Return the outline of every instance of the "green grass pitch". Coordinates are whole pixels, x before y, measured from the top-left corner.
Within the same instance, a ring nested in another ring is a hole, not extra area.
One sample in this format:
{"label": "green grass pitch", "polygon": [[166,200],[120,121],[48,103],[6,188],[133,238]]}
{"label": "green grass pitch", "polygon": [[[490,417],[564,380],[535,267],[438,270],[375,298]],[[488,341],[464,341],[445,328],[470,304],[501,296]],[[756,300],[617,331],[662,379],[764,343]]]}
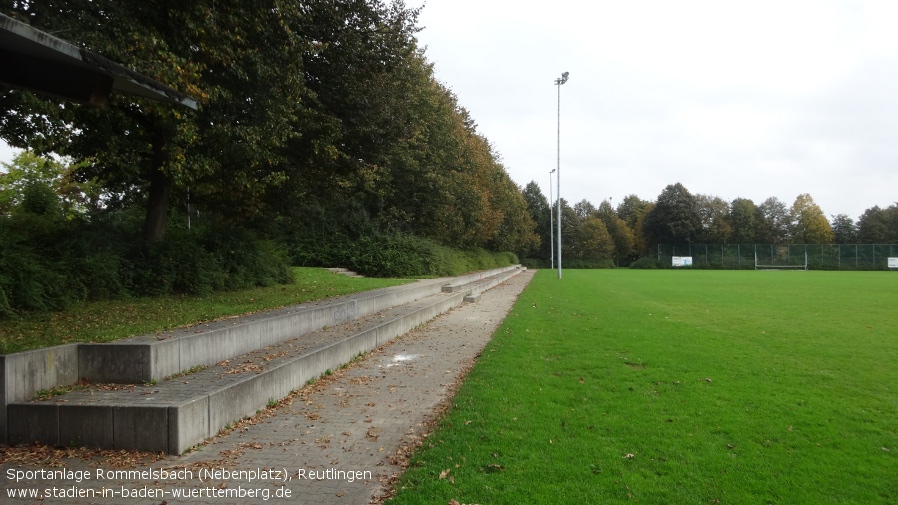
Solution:
{"label": "green grass pitch", "polygon": [[530,504],[534,503],[761,504],[898,503],[898,274],[890,272],[692,271],[568,270],[561,281],[549,270],[538,272],[486,349],[454,401],[454,406],[414,457],[393,503]]}

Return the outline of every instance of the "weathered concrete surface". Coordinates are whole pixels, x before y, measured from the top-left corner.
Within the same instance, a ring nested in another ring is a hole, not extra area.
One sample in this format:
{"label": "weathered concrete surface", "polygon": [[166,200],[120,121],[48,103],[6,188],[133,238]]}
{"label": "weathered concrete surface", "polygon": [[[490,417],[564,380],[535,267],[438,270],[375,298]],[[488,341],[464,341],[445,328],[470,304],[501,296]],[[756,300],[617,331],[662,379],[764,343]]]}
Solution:
{"label": "weathered concrete surface", "polygon": [[72,384],[78,381],[78,344],[69,344],[42,349],[0,356],[0,427],[0,442],[6,442],[8,433],[8,424],[7,407],[10,403],[23,401],[30,398],[39,390],[50,389],[61,384]]}
{"label": "weathered concrete surface", "polygon": [[159,335],[145,335],[104,344],[84,344],[80,346],[78,362],[79,377],[85,377],[95,382],[141,383],[160,379],[200,365],[209,365],[328,326],[340,324],[389,307],[429,296],[438,291],[449,279],[436,279],[349,295],[329,300],[308,303],[240,318],[197,325]]}
{"label": "weathered concrete surface", "polygon": [[[515,269],[463,285],[463,289],[453,293],[440,293],[378,313],[364,321],[357,319],[334,327],[326,343],[313,344],[319,332],[314,332],[235,358],[242,363],[240,371],[223,375],[214,367],[191,375],[189,381],[166,381],[155,384],[75,391],[47,401],[12,404],[9,411],[32,421],[11,423],[7,439],[14,445],[38,440],[52,445],[81,445],[89,447],[148,450],[178,454],[212,436],[228,424],[265,408],[269,401],[284,397],[311,379],[338,368],[360,353],[367,352],[462,303],[466,293],[479,292],[519,272]],[[182,406],[195,414],[207,417],[206,421],[197,421],[179,413]],[[268,328],[271,318],[255,321],[261,328]],[[295,352],[297,344],[305,347],[304,352]],[[170,411],[176,415],[172,418],[167,417]],[[51,433],[52,425],[59,430]],[[202,412],[203,402],[207,412]]]}
{"label": "weathered concrete surface", "polygon": [[328,326],[339,324],[440,292],[442,286],[451,282],[463,284],[514,273],[518,267],[512,266],[450,278],[422,280],[415,283],[353,294],[326,300],[302,304],[244,317],[191,326],[160,334],[142,335],[106,344],[71,344],[0,356],[0,444],[9,441],[7,405],[29,399],[39,390],[74,384],[83,377],[95,382],[142,383],[161,379],[199,365],[209,365]]}
{"label": "weathered concrete surface", "polygon": [[[138,505],[185,504],[277,503],[282,504],[364,504],[387,490],[381,483],[402,471],[398,464],[423,435],[436,407],[446,401],[534,274],[528,271],[483,294],[481,304],[465,304],[377,350],[354,365],[301,390],[290,403],[252,425],[246,425],[185,456],[171,456],[157,462],[137,461],[130,468],[188,469],[195,474],[189,479],[83,481],[27,479],[17,484],[4,480],[2,494],[13,488],[77,487],[82,490],[107,488],[119,492],[122,487],[166,493],[152,497],[123,499],[119,496],[53,499],[52,504],[133,503]],[[201,467],[233,470],[284,469],[291,479],[281,482],[261,478],[251,482],[244,478],[197,480]],[[234,491],[254,489],[259,497],[173,499],[172,490],[230,489]],[[81,460],[64,457],[56,463],[72,470],[110,468],[110,459]],[[327,470],[343,478],[299,479],[300,471]],[[0,464],[0,473],[5,475],[8,469],[35,469],[41,466],[9,463]],[[347,472],[371,472],[362,478],[349,481]],[[277,491],[290,491],[290,497],[275,497]],[[263,492],[269,493],[269,500],[261,497]]]}

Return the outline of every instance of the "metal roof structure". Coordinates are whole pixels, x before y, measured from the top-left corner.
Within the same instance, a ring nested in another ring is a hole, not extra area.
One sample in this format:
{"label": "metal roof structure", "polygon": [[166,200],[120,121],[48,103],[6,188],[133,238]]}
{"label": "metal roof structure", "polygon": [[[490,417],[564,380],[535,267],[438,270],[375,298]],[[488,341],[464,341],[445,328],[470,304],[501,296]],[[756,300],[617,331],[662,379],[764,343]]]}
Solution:
{"label": "metal roof structure", "polygon": [[102,106],[106,104],[112,91],[120,92],[197,109],[196,100],[165,85],[111,61],[95,53],[30,26],[0,13],[0,83],[95,106]]}

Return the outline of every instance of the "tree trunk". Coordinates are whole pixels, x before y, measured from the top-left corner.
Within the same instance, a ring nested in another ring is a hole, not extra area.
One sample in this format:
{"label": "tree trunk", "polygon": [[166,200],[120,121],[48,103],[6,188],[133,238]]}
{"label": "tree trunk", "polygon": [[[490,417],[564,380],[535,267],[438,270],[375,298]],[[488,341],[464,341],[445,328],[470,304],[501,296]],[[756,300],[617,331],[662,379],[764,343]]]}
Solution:
{"label": "tree trunk", "polygon": [[167,159],[166,139],[164,134],[157,134],[153,147],[154,151],[152,172],[150,178],[146,213],[143,232],[144,242],[151,243],[160,240],[165,234],[167,223],[169,203],[172,186],[172,181],[163,171]]}

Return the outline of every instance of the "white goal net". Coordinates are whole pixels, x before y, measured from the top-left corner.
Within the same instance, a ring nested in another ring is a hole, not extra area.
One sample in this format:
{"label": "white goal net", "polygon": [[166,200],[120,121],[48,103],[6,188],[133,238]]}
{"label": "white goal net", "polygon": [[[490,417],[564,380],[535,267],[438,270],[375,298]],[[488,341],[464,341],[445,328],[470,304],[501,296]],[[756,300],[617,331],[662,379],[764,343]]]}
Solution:
{"label": "white goal net", "polygon": [[807,253],[804,254],[803,263],[784,262],[776,261],[771,258],[766,259],[764,263],[759,263],[758,256],[755,252],[755,270],[808,270],[808,257]]}

